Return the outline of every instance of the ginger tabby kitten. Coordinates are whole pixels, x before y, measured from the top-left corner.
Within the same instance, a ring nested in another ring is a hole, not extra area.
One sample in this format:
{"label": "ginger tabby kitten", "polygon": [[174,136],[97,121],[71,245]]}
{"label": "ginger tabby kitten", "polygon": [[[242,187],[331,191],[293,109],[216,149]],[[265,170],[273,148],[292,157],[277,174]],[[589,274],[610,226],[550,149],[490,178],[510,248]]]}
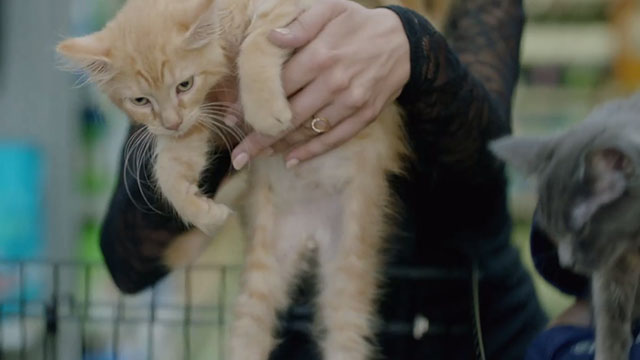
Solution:
{"label": "ginger tabby kitten", "polygon": [[[237,75],[240,95],[246,122],[261,133],[276,134],[290,127],[292,115],[281,82],[281,68],[290,53],[271,44],[266,38],[269,30],[289,24],[311,0],[129,0],[111,22],[99,32],[83,37],[65,40],[58,47],[58,51],[89,76],[134,122],[144,125],[156,138],[155,175],[159,189],[181,217],[207,234],[213,235],[231,212],[227,206],[215,203],[199,193],[197,183],[210,149],[215,129],[224,126],[220,120],[228,104],[208,101],[210,92],[231,75]],[[391,210],[391,196],[387,175],[401,172],[404,158],[408,153],[398,108],[390,104],[375,121],[352,140],[324,155],[288,170],[281,154],[260,157],[250,164],[248,194],[241,213],[249,240],[242,290],[237,301],[229,348],[231,360],[266,360],[275,343],[276,314],[287,307],[290,299],[289,292],[310,257],[316,257],[319,286],[317,318],[323,331],[321,343],[325,359],[368,360],[375,355],[370,344],[374,333],[375,301],[379,286],[378,276],[383,260],[381,253],[388,230],[386,218]]]}

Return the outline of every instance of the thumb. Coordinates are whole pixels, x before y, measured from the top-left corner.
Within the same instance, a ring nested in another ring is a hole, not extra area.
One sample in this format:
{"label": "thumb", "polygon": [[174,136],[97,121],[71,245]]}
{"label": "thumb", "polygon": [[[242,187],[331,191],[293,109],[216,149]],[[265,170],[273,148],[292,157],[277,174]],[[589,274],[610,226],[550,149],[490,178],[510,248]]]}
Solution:
{"label": "thumb", "polygon": [[287,27],[275,29],[270,32],[268,36],[269,40],[278,47],[285,48],[298,48],[306,45],[313,40],[328,23],[347,9],[347,1],[323,1],[317,3],[307,10],[303,12],[291,23]]}

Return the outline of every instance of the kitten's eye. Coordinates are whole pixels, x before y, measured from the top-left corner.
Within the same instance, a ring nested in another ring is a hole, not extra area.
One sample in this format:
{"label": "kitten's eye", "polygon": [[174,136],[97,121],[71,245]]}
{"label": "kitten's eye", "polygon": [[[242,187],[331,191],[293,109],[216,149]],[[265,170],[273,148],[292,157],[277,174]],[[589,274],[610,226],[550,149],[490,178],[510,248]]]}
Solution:
{"label": "kitten's eye", "polygon": [[183,93],[191,89],[193,85],[194,81],[194,77],[192,75],[190,78],[182,82],[178,85],[176,89],[178,93]]}
{"label": "kitten's eye", "polygon": [[131,101],[134,105],[139,106],[145,106],[150,103],[149,99],[145,97],[138,97],[136,98],[132,98]]}

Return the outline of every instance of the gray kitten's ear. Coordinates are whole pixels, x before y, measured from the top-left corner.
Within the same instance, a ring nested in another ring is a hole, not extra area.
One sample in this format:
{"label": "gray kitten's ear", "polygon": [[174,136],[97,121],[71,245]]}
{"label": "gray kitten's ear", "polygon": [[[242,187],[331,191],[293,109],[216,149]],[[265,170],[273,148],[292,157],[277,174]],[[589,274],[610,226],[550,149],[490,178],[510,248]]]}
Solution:
{"label": "gray kitten's ear", "polygon": [[520,137],[508,136],[491,142],[489,145],[490,150],[500,159],[512,166],[528,175],[532,175],[540,171],[544,165],[548,162],[552,155],[554,145],[553,138],[548,138]]}
{"label": "gray kitten's ear", "polygon": [[185,45],[187,49],[196,49],[208,44],[220,30],[214,14],[215,10],[215,1],[211,0],[200,0],[197,7],[194,11],[196,15],[195,20],[187,33],[185,41]]}
{"label": "gray kitten's ear", "polygon": [[635,167],[631,157],[618,147],[607,147],[599,149],[593,150],[588,153],[585,158],[585,175],[590,183],[592,192],[596,195],[610,201],[620,196],[626,187],[628,180],[635,174]]}
{"label": "gray kitten's ear", "polygon": [[621,150],[615,147],[608,147],[600,149],[592,150],[584,157],[584,178],[589,188],[589,196],[584,198],[573,207],[572,216],[573,225],[577,228],[583,226],[599,208],[619,198],[625,192],[629,179],[635,174],[635,167],[631,158]]}
{"label": "gray kitten's ear", "polygon": [[101,31],[87,36],[66,39],[57,45],[56,51],[68,61],[63,67],[68,70],[75,71],[79,70],[86,71],[94,82],[100,83],[110,78],[112,73],[111,64],[111,49]]}

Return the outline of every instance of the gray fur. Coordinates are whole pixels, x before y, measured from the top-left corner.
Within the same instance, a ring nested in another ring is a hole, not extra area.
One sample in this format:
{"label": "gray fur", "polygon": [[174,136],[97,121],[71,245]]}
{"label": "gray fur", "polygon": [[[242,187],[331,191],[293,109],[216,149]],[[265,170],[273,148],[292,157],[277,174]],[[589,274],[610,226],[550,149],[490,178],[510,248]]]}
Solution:
{"label": "gray fur", "polygon": [[596,323],[596,360],[626,360],[631,342],[631,322],[639,295],[636,290],[640,277],[640,93],[632,98],[613,101],[596,108],[584,121],[563,133],[544,138],[507,137],[494,142],[489,146],[497,157],[525,173],[536,177],[539,197],[537,219],[541,227],[558,245],[561,265],[575,271],[592,277],[592,293]]}
{"label": "gray fur", "polygon": [[548,161],[552,153],[555,138],[527,137],[505,137],[492,142],[489,146],[492,152],[500,158],[518,169],[528,175],[533,175]]}

